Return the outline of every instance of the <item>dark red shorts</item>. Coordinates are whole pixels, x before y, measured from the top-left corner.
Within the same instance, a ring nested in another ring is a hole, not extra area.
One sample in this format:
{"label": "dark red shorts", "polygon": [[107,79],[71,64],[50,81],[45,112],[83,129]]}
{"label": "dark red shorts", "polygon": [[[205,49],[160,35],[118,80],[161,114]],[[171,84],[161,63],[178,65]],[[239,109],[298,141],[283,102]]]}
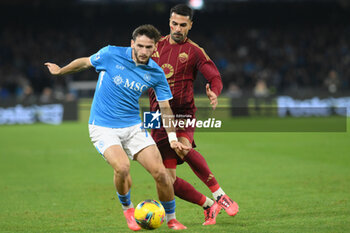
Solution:
{"label": "dark red shorts", "polygon": [[[157,140],[153,137],[157,144],[157,146],[161,154],[163,160],[163,164],[164,164],[166,168],[175,169],[178,164],[182,164],[184,162],[176,153],[170,146],[167,136],[165,136],[167,137],[160,140]],[[183,130],[178,130],[176,131],[178,139],[180,137],[184,137],[188,139],[191,144],[192,142],[192,147],[195,148],[196,146],[194,142],[193,135],[194,137],[194,130],[189,130],[181,129]],[[164,129],[160,129],[158,130],[162,130],[166,131]],[[166,132],[165,135],[167,135]],[[153,129],[152,132],[153,134]]]}

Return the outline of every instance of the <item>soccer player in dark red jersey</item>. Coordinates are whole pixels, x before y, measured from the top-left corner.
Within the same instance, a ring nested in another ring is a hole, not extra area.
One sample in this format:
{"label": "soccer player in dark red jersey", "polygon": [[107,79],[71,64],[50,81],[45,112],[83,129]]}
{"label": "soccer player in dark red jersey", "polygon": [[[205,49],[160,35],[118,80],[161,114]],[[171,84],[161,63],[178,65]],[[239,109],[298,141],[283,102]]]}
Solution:
{"label": "soccer player in dark red jersey", "polygon": [[[170,105],[175,115],[190,115],[195,118],[196,107],[194,103],[193,84],[198,71],[202,73],[209,83],[206,86],[206,93],[214,110],[218,103],[217,99],[223,87],[219,71],[213,62],[208,56],[203,49],[196,44],[187,37],[188,33],[192,26],[193,10],[184,4],[180,4],[173,7],[170,12],[170,35],[165,36],[158,42],[157,49],[151,57],[164,71],[173,95]],[[164,128],[158,129],[153,129],[151,133],[160,151],[163,158],[163,163],[170,173],[174,183],[174,189],[176,196],[193,203],[202,206],[204,209],[205,221],[202,225],[211,225],[216,223],[216,217],[222,207],[230,216],[235,216],[238,212],[238,204],[228,197],[218,183],[203,156],[193,148],[195,147],[194,138],[194,128],[187,128],[177,129],[177,136],[180,142],[192,149],[184,151],[174,151],[169,145],[166,132]],[[176,165],[183,163],[183,161],[187,162],[194,172],[211,191],[215,200],[210,199],[196,190],[193,186],[184,180],[176,176]],[[159,108],[154,91],[149,92],[151,111],[157,111]]]}

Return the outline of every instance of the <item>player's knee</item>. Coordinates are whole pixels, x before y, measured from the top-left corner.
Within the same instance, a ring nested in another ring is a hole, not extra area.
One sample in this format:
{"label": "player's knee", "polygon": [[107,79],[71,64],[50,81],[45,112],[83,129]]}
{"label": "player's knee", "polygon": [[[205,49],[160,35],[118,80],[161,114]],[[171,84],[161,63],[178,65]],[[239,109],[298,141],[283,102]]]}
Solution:
{"label": "player's knee", "polygon": [[176,176],[174,177],[170,175],[169,176],[169,177],[171,184],[174,184],[176,179]]}
{"label": "player's knee", "polygon": [[174,184],[176,179],[176,172],[174,172],[170,171],[174,169],[166,169],[167,173],[172,184]]}
{"label": "player's knee", "polygon": [[129,173],[130,169],[130,165],[126,164],[124,165],[119,165],[118,167],[114,168],[114,175],[118,177],[127,177]]}
{"label": "player's knee", "polygon": [[152,174],[156,182],[161,184],[165,184],[170,181],[169,178],[169,177],[165,169],[160,169],[156,171]]}

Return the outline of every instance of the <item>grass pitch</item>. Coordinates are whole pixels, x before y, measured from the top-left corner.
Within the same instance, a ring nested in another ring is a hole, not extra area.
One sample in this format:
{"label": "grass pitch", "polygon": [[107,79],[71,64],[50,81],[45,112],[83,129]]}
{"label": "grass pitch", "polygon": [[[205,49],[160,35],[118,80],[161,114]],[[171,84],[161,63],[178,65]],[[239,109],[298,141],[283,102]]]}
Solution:
{"label": "grass pitch", "polygon": [[[235,217],[231,217],[222,211],[217,219],[217,224],[213,226],[201,226],[204,219],[202,208],[177,199],[177,218],[188,227],[187,232],[350,232],[350,133],[240,133],[198,133],[195,138],[199,150],[206,158],[212,170],[223,189],[240,205],[240,213]],[[113,186],[112,177],[113,171],[100,156],[90,142],[86,123],[65,123],[59,126],[44,125],[12,126],[0,126],[0,232],[132,232],[127,227]],[[132,198],[135,205],[142,200],[152,198],[157,199],[154,181],[136,161],[131,163],[131,174],[133,179]],[[191,183],[204,194],[211,196],[209,191],[192,172],[185,163],[178,168],[178,175]],[[157,232],[169,232],[165,224]]]}

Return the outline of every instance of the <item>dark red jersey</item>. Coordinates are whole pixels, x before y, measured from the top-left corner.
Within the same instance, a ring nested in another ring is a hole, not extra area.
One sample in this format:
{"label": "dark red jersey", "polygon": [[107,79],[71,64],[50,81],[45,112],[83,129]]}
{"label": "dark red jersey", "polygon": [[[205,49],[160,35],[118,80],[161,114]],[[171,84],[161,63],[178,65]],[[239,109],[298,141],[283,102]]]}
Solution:
{"label": "dark red jersey", "polygon": [[[152,58],[163,70],[165,74],[173,96],[173,100],[170,100],[170,105],[175,115],[178,114],[190,114],[194,116],[196,109],[194,101],[193,85],[197,72],[200,71],[210,84],[211,89],[218,97],[223,87],[219,71],[213,62],[208,56],[203,49],[189,39],[187,38],[184,42],[180,43],[171,44],[169,40],[170,36],[169,34],[168,36],[164,37],[158,42],[157,49],[153,54]],[[151,111],[155,111],[159,108],[154,91],[150,89],[149,94]],[[158,141],[157,136],[154,140]]]}

